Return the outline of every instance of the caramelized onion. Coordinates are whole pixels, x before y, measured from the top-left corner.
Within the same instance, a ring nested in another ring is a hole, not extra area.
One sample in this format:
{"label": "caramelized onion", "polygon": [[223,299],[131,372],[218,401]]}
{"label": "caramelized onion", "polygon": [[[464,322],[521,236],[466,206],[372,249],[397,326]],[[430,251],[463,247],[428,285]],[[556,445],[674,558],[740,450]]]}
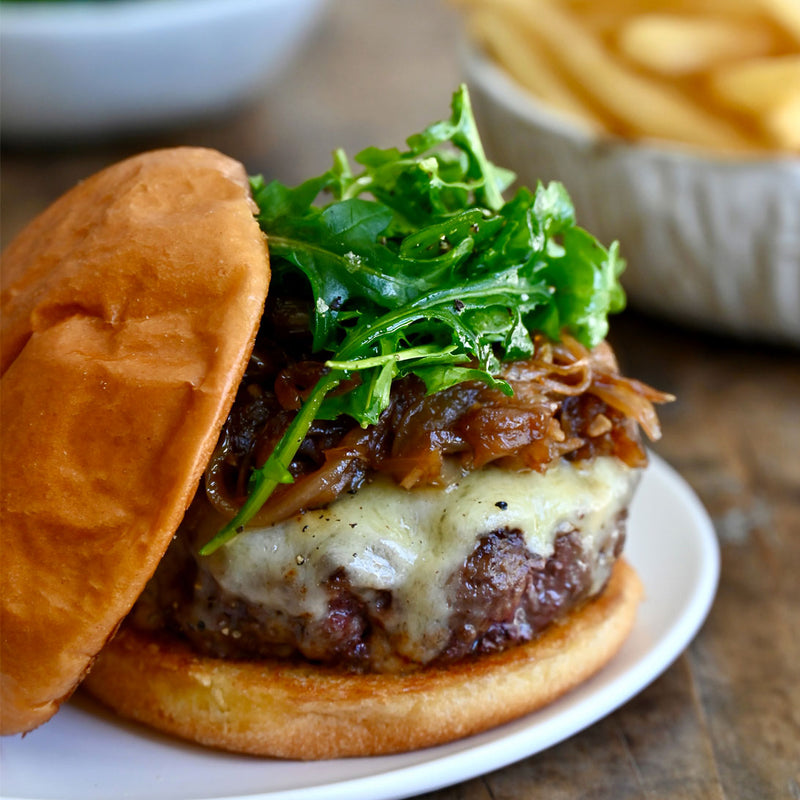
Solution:
{"label": "caramelized onion", "polygon": [[[491,463],[503,469],[543,471],[555,459],[587,460],[599,455],[615,455],[633,467],[646,464],[646,454],[639,440],[637,423],[652,440],[661,436],[654,404],[669,401],[672,396],[620,375],[612,349],[605,342],[591,350],[566,334],[558,343],[536,336],[532,359],[505,364],[501,374],[514,389],[510,397],[479,382],[466,382],[428,396],[420,380],[410,376],[394,383],[391,402],[377,424],[362,430],[351,418],[315,422],[290,467],[295,483],[279,486],[254,521],[265,526],[308,509],[325,506],[343,492],[356,489],[375,472],[387,474],[405,488],[445,484],[450,470],[473,470]],[[205,489],[211,503],[222,513],[231,518],[245,499],[250,470],[264,463],[307,394],[324,371],[323,365],[299,354],[290,355],[270,342],[258,343],[269,355],[255,353],[205,475]]]}
{"label": "caramelized onion", "polygon": [[[351,444],[327,450],[324,466],[314,472],[306,474],[291,484],[279,488],[254,518],[253,524],[266,526],[287,518],[305,509],[323,507],[337,498],[342,492],[354,490],[363,483],[368,468],[367,445],[368,434],[351,440]],[[359,428],[355,433],[363,433]]]}

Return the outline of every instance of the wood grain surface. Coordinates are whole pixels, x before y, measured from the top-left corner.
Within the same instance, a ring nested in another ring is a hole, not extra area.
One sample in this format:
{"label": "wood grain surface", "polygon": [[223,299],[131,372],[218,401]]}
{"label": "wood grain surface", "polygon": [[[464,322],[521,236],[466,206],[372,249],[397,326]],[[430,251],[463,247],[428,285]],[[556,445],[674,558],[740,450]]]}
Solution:
{"label": "wood grain surface", "polygon": [[[662,411],[664,438],[654,448],[689,481],[711,514],[721,547],[722,569],[718,594],[706,624],[688,650],[656,681],[617,712],[561,744],[493,773],[426,795],[426,800],[509,800],[579,798],[800,799],[800,405],[800,350],[718,337],[646,316],[631,308],[612,322],[612,337],[625,371],[677,395],[678,401]],[[242,160],[250,171],[293,182],[326,169],[335,145],[355,151],[368,144],[400,145],[406,135],[447,114],[450,95],[460,79],[458,60],[459,23],[453,12],[435,0],[333,0],[303,57],[294,61],[280,82],[235,116],[133,139],[28,148],[19,143],[3,143],[0,230],[5,243],[37,212],[82,177],[128,154],[165,144],[213,145]]]}

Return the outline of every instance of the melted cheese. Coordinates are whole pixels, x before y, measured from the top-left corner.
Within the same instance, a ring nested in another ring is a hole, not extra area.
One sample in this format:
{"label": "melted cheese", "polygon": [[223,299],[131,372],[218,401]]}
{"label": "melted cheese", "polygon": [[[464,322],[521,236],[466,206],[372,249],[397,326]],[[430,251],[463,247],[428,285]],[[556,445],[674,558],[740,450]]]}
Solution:
{"label": "melted cheese", "polygon": [[[547,558],[552,554],[557,534],[574,529],[580,530],[588,560],[593,563],[597,590],[605,582],[610,568],[603,545],[616,526],[618,514],[627,507],[638,474],[613,458],[601,458],[579,468],[563,461],[542,474],[512,472],[489,467],[465,475],[446,489],[429,488],[406,491],[388,480],[379,479],[354,494],[343,495],[326,509],[310,511],[267,528],[249,528],[210,557],[206,565],[223,588],[250,601],[292,616],[316,618],[327,614],[328,594],[323,585],[336,570],[343,570],[354,593],[366,602],[373,602],[377,592],[392,592],[392,604],[386,623],[388,633],[398,642],[398,651],[433,658],[449,640],[447,579],[460,569],[483,535],[502,528],[522,530],[529,551]],[[201,542],[218,530],[220,519],[209,517],[198,531]]]}

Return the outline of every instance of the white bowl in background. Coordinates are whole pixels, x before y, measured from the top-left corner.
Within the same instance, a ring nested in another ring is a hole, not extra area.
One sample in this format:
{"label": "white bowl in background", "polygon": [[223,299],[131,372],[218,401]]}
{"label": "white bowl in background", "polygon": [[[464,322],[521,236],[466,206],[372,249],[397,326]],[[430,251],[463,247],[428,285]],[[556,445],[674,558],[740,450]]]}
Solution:
{"label": "white bowl in background", "polygon": [[628,265],[622,279],[632,305],[715,331],[785,343],[800,344],[800,159],[791,156],[754,159],[717,157],[674,147],[638,143],[596,134],[546,108],[473,45],[464,44],[462,62],[487,152],[496,162],[515,170],[522,184],[533,186],[538,181],[562,180],[573,200],[579,223],[605,243],[618,239]]}
{"label": "white bowl in background", "polygon": [[323,0],[77,0],[57,2],[4,2],[0,3],[0,127],[5,140],[43,141],[141,131],[222,113],[250,98],[278,75],[294,53],[300,48],[323,6]]}

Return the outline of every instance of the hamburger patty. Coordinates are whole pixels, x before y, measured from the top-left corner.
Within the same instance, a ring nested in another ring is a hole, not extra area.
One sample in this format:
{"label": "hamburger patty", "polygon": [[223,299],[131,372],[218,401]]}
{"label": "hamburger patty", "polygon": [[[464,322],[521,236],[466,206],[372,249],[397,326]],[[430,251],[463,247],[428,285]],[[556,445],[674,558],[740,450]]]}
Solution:
{"label": "hamburger patty", "polygon": [[[603,588],[624,542],[626,507],[638,474],[612,459],[599,459],[579,469],[564,462],[545,473],[512,473],[492,468],[465,476],[460,483],[463,494],[435,489],[408,491],[386,484],[369,485],[320,512],[312,512],[260,531],[248,531],[227,548],[208,558],[197,556],[197,546],[219,521],[201,494],[196,499],[186,523],[131,617],[136,626],[168,629],[188,639],[199,653],[219,657],[248,658],[294,655],[359,671],[393,672],[499,650],[534,638],[544,627]],[[473,510],[443,531],[429,520],[443,519],[468,503]],[[541,498],[533,511],[519,511],[523,505],[529,491]],[[386,518],[395,521],[396,530],[379,534]],[[482,512],[476,492],[488,491]],[[312,550],[301,550],[301,542],[318,541]],[[407,520],[417,520],[420,529],[402,532],[412,526]],[[396,509],[411,505],[407,519]],[[502,486],[507,500],[494,500]],[[503,518],[510,524],[489,527]]]}

